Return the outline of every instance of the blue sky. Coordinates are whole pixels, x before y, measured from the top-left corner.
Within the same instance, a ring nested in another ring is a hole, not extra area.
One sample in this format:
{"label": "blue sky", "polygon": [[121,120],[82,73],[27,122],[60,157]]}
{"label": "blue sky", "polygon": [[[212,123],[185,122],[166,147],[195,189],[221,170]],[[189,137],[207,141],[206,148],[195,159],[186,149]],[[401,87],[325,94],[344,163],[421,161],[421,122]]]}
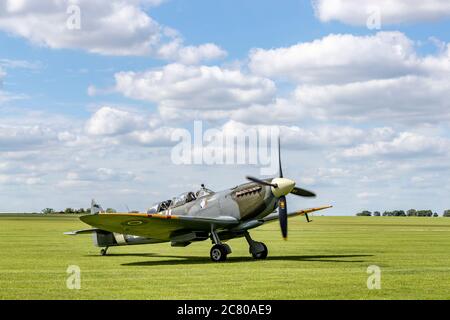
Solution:
{"label": "blue sky", "polygon": [[[440,213],[449,207],[450,140],[449,131],[450,107],[447,96],[450,85],[450,6],[446,1],[434,0],[427,6],[404,0],[393,1],[352,0],[282,1],[238,1],[117,0],[111,1],[55,1],[7,0],[0,5],[0,186],[1,211],[39,211],[45,207],[58,208],[88,206],[92,196],[109,206],[124,210],[125,206],[142,210],[155,201],[167,198],[205,182],[215,189],[223,189],[242,182],[247,174],[259,175],[258,166],[177,166],[170,162],[171,133],[179,127],[191,130],[194,120],[203,120],[206,126],[232,131],[271,125],[281,126],[286,171],[300,184],[320,194],[316,200],[291,199],[290,208],[334,204],[330,214],[353,214],[360,210],[431,209]],[[67,8],[73,3],[80,9],[81,26],[80,30],[67,30]],[[371,17],[379,18],[379,28],[369,28],[366,22]]]}

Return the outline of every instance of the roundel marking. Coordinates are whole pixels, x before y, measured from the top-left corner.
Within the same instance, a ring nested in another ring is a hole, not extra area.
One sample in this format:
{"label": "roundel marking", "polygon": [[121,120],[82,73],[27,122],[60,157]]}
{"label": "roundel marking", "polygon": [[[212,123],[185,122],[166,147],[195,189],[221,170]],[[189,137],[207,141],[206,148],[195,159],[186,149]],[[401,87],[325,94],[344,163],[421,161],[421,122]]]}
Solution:
{"label": "roundel marking", "polygon": [[127,224],[127,225],[132,226],[137,226],[143,224],[143,221],[139,220],[130,220],[132,221],[128,221]]}

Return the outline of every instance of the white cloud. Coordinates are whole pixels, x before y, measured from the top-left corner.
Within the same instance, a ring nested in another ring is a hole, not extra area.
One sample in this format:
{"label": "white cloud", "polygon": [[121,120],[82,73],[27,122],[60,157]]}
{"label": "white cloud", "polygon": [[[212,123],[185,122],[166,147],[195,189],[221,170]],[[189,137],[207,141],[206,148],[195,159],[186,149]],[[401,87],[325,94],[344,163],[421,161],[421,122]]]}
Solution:
{"label": "white cloud", "polygon": [[[181,54],[188,54],[190,62],[197,62],[204,59],[216,59],[224,56],[224,51],[215,45],[207,44],[196,47],[192,46],[184,47],[182,37],[175,31],[160,24],[147,14],[146,7],[159,5],[163,1],[153,0],[104,0],[100,1],[80,0],[75,2],[68,0],[39,2],[32,0],[9,0],[0,2],[0,30],[25,38],[33,43],[55,49],[80,49],[88,52],[106,55],[151,55],[157,57],[173,59],[184,59]],[[69,10],[74,4],[79,8],[80,20],[79,28],[68,28],[68,22],[74,18],[78,19],[74,11]],[[160,50],[167,46],[171,46],[172,50],[169,55],[161,55]]]}
{"label": "white cloud", "polygon": [[441,71],[449,71],[449,51],[445,52],[440,56],[433,56],[421,58],[416,54],[414,42],[400,32],[380,32],[374,35],[360,36],[345,34],[329,35],[323,38],[310,42],[300,43],[289,47],[266,50],[262,49],[255,49],[251,51],[249,58],[249,66],[253,73],[263,76],[292,80],[297,83],[320,84],[328,84],[345,83],[378,79],[385,79],[413,74],[418,75]]}
{"label": "white cloud", "polygon": [[131,132],[141,128],[145,126],[145,122],[139,117],[129,112],[109,107],[102,107],[87,121],[86,126],[86,130],[88,134],[94,135],[105,136],[112,135],[112,136]]}
{"label": "white cloud", "polygon": [[[129,144],[133,144],[152,147],[157,146],[165,146],[172,145],[171,136],[172,132],[177,128],[163,126],[161,121],[156,116],[143,113],[128,111],[110,107],[102,107],[91,116],[87,121],[85,127],[86,133],[92,137],[103,137],[110,138],[108,143],[113,143],[118,145]],[[63,137],[71,138],[69,133],[65,133]]]}
{"label": "white cloud", "polygon": [[290,81],[298,87],[283,99],[278,98],[275,104],[253,106],[245,110],[239,110],[233,113],[233,119],[245,121],[257,121],[264,118],[264,114],[272,113],[271,121],[294,122],[310,117],[323,120],[379,121],[382,125],[394,122],[405,124],[422,122],[433,123],[450,120],[450,111],[447,93],[450,87],[450,81],[448,75],[450,71],[450,45],[445,43],[437,53],[424,56],[417,53],[416,46],[413,41],[400,32],[380,32],[373,35],[365,36],[343,35],[330,35],[321,39],[288,47],[268,50],[260,49],[253,50],[250,54],[249,66],[253,73],[262,76]]}
{"label": "white cloud", "polygon": [[227,56],[227,52],[221,48],[214,44],[210,43],[204,44],[197,46],[183,46],[182,40],[177,39],[167,44],[162,46],[158,51],[158,56],[164,59],[177,61],[183,64],[197,64],[202,61],[212,60],[217,59],[223,58]]}
{"label": "white cloud", "polygon": [[[381,127],[370,129],[362,129],[349,126],[341,126],[329,124],[310,126],[290,125],[292,126],[278,126],[282,140],[282,145],[287,148],[301,149],[322,148],[330,147],[337,148],[347,148],[359,145],[364,143],[383,142],[392,140],[396,135],[395,131],[389,127]],[[256,125],[251,125],[244,123],[231,120],[223,124],[221,128],[225,134],[237,135],[238,134],[244,134],[249,129],[254,130],[267,129],[271,126],[262,124]]]}
{"label": "white cloud", "polygon": [[173,131],[178,128],[168,127],[161,127],[157,128],[144,130],[140,130],[132,132],[124,137],[124,141],[129,141],[129,142],[143,146],[151,146],[155,147],[160,146],[167,146],[175,144],[171,139]]}
{"label": "white cloud", "polygon": [[0,151],[2,152],[14,150],[29,150],[35,148],[44,144],[52,141],[56,141],[57,137],[55,132],[52,129],[43,127],[39,125],[31,126],[8,125],[4,125],[0,124]]}
{"label": "white cloud", "polygon": [[448,78],[406,76],[392,79],[375,80],[339,85],[313,86],[298,86],[295,95],[299,105],[308,110],[312,116],[323,120],[340,119],[363,121],[376,121],[384,123],[400,123],[404,124],[415,123],[434,123],[450,120],[450,114],[449,101],[447,95],[450,89],[450,82]]}
{"label": "white cloud", "polygon": [[245,74],[239,70],[225,69],[215,66],[187,66],[180,64],[170,64],[160,68],[154,69],[144,72],[120,72],[115,75],[117,91],[130,98],[143,100],[155,103],[161,108],[205,110],[225,110],[242,108],[259,103],[269,103],[275,96],[275,85],[271,80],[256,76]]}
{"label": "white cloud", "polygon": [[[241,109],[233,110],[226,114],[226,116],[233,120],[250,124],[295,124],[309,116],[307,110],[301,107],[298,102],[290,98],[281,98],[277,97],[273,103],[265,104],[259,104],[251,105],[250,107]],[[270,114],[270,117],[266,116]]]}
{"label": "white cloud", "polygon": [[435,21],[441,19],[450,17],[450,3],[446,0],[430,0],[426,1],[416,0],[320,0],[312,0],[316,15],[322,22],[337,21],[352,25],[366,26],[368,18],[375,10],[380,12],[381,24],[391,24],[410,23],[426,21]]}
{"label": "white cloud", "polygon": [[366,134],[363,130],[351,127],[345,127],[330,125],[324,125],[312,128],[302,128],[298,126],[281,127],[281,131],[283,139],[283,145],[292,145],[298,147],[327,147],[331,146],[338,147],[351,146],[360,141],[364,140]]}
{"label": "white cloud", "polygon": [[349,158],[364,158],[381,156],[396,157],[430,156],[443,155],[448,155],[450,152],[450,140],[445,138],[425,136],[410,132],[403,132],[390,141],[376,141],[372,143],[366,143],[344,150],[341,154],[341,156]]}
{"label": "white cloud", "polygon": [[[19,210],[37,210],[41,207],[50,206],[63,208],[69,206],[87,206],[89,198],[103,192],[107,194],[116,194],[125,187],[133,186],[134,195],[139,194],[142,199],[138,199],[142,205],[149,202],[147,193],[143,191],[141,184],[147,181],[154,180],[152,168],[160,161],[164,161],[167,167],[169,156],[165,159],[157,151],[172,144],[171,135],[174,128],[160,126],[148,113],[109,107],[103,107],[96,111],[85,123],[84,130],[82,122],[71,118],[36,112],[25,113],[21,116],[1,116],[0,135],[0,193],[7,194],[14,184],[14,197],[20,198],[31,197],[30,201],[25,205],[20,201],[15,208]],[[40,202],[41,196],[49,193],[58,194],[55,198]],[[79,197],[66,197],[67,190],[75,192],[86,200],[75,200]],[[7,210],[15,205],[9,201],[3,208]],[[90,188],[103,182],[101,190]]]}

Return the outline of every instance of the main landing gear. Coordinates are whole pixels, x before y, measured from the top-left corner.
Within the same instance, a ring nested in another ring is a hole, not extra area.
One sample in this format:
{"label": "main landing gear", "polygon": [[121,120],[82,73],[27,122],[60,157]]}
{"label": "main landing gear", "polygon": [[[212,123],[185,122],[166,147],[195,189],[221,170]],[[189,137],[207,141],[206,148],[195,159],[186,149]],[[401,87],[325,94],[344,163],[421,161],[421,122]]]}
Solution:
{"label": "main landing gear", "polygon": [[268,252],[267,246],[264,243],[255,241],[251,238],[247,230],[244,234],[244,235],[249,245],[249,252],[253,257],[255,259],[266,259]]}
{"label": "main landing gear", "polygon": [[[211,228],[211,239],[214,244],[210,251],[210,257],[213,262],[221,262],[227,260],[227,255],[232,252],[230,246],[221,242],[215,230]],[[261,242],[255,241],[251,238],[249,233],[246,231],[244,235],[249,245],[249,252],[253,258],[259,260],[266,259],[268,254],[268,250],[266,245]]]}
{"label": "main landing gear", "polygon": [[210,251],[210,257],[213,262],[221,262],[226,260],[227,259],[227,255],[232,252],[232,251],[229,245],[221,243],[221,242],[217,234],[213,228],[211,230],[211,238],[214,244]]}

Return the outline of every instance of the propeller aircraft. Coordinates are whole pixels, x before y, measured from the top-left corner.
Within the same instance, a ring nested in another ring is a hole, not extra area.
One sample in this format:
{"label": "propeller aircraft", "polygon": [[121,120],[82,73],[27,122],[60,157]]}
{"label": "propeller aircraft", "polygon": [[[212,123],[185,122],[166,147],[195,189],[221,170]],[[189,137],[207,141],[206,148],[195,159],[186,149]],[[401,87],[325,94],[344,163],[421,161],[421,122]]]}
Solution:
{"label": "propeller aircraft", "polygon": [[145,213],[107,213],[93,200],[91,206],[91,214],[81,216],[80,220],[95,228],[68,232],[64,234],[73,235],[92,233],[94,245],[102,247],[101,254],[106,256],[108,247],[117,246],[170,242],[172,247],[185,247],[194,242],[210,239],[213,245],[210,251],[210,259],[215,262],[225,261],[227,257],[232,251],[226,241],[234,238],[245,237],[249,247],[249,253],[256,259],[265,259],[269,253],[266,245],[251,238],[249,231],[270,222],[278,220],[283,238],[287,240],[288,232],[288,218],[304,215],[309,223],[309,213],[332,207],[326,206],[300,210],[288,213],[286,195],[291,194],[303,197],[316,197],[313,192],[297,187],[295,181],[283,177],[281,162],[280,145],[278,140],[279,170],[279,177],[271,179],[263,179],[247,176],[249,182],[223,191],[214,192],[202,186],[197,192],[187,192],[177,197],[156,204]]}

